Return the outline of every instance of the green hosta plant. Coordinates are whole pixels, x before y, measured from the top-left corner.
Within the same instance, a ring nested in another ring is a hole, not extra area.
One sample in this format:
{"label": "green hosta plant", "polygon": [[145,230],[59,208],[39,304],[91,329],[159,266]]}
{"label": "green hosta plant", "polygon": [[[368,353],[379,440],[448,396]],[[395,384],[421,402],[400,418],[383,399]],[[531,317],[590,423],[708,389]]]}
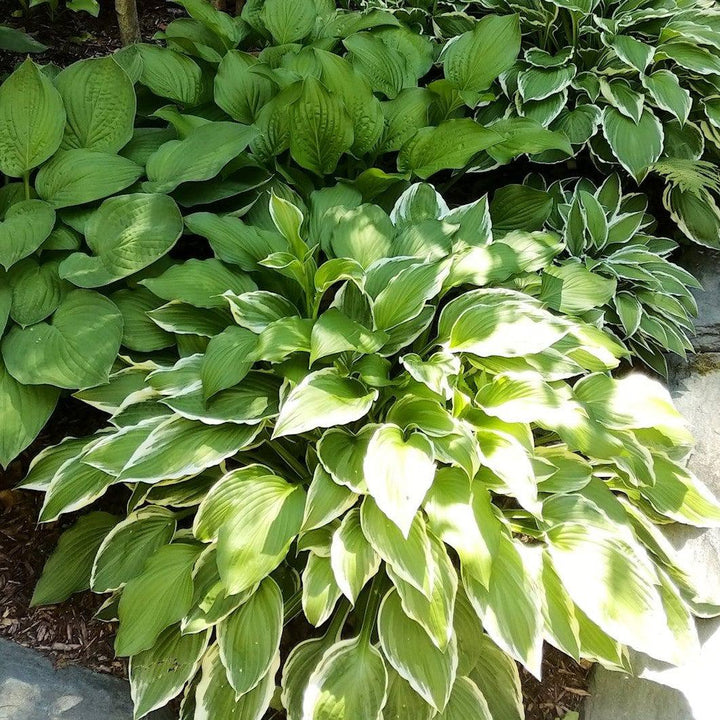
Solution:
{"label": "green hosta plant", "polygon": [[[477,120],[486,123],[497,117],[522,116],[567,136],[577,154],[586,147],[600,168],[617,163],[639,182],[655,170],[670,180],[664,202],[687,237],[709,247],[720,247],[717,164],[720,157],[720,59],[720,12],[713,0],[643,0],[631,3],[614,0],[483,0],[479,4],[443,3],[421,8],[415,3],[389,3],[395,17],[419,21],[431,34],[435,33],[453,48],[466,34],[494,21],[492,16],[479,18],[478,5],[490,12],[518,13],[522,27],[522,49],[519,61],[500,76],[503,91],[479,108]],[[551,150],[538,158],[548,161],[564,160],[566,155]]]}
{"label": "green hosta plant", "polygon": [[[271,704],[292,720],[404,718],[522,718],[517,661],[539,676],[543,642],[614,668],[627,668],[627,646],[669,662],[679,661],[698,644],[692,615],[715,615],[718,599],[698,594],[657,525],[674,520],[698,526],[720,524],[720,506],[683,465],[692,439],[663,386],[639,373],[613,378],[612,371],[629,352],[622,342],[589,323],[557,313],[520,288],[530,275],[548,269],[563,243],[557,233],[506,228],[484,199],[452,210],[428,184],[409,187],[389,214],[346,184],[313,192],[305,210],[275,195],[251,221],[201,212],[185,218],[189,231],[206,237],[217,257],[176,264],[128,292],[166,302],[145,313],[140,302],[132,326],[138,339],[162,331],[176,334],[179,354],[122,355],[108,384],[76,394],[110,416],[108,428],[89,438],[70,438],[37,456],[23,486],[45,492],[42,522],[87,506],[116,483],[131,490],[126,517],[91,511],[64,534],[36,589],[34,603],[57,602],[86,587],[109,596],[100,617],[120,620],[115,651],[128,657],[137,718],[183,693],[182,718],[259,720]],[[285,626],[300,614],[319,631],[290,649],[278,674]]]}
{"label": "green hosta plant", "polygon": [[[360,175],[367,187],[379,192],[400,178],[428,177],[442,170],[461,170],[472,162],[507,162],[516,156],[552,150],[568,155],[573,151],[564,134],[555,133],[528,119],[495,119],[487,125],[476,122],[469,112],[502,73],[513,65],[520,49],[520,31],[517,16],[495,17],[444,62],[444,78],[440,78],[439,44],[406,28],[389,13],[339,11],[332,4],[290,0],[246,4],[239,20],[215,9],[205,0],[183,0],[191,17],[174,20],[162,35],[167,47],[143,44],[124,49],[117,57],[145,93],[145,111],[170,122],[183,133],[209,121],[232,120],[253,126],[257,133],[250,146],[256,159],[308,192],[324,176],[336,173],[349,179]],[[229,188],[237,178],[237,173],[224,181]]]}
{"label": "green hosta plant", "polygon": [[0,465],[6,465],[33,440],[53,410],[61,389],[88,388],[106,381],[123,338],[122,308],[99,290],[139,272],[165,255],[183,232],[182,218],[174,199],[158,192],[142,193],[135,183],[145,173],[144,167],[119,153],[133,135],[136,101],[135,91],[128,76],[111,57],[77,62],[52,79],[28,59],[0,86],[0,170],[5,180],[0,197]]}

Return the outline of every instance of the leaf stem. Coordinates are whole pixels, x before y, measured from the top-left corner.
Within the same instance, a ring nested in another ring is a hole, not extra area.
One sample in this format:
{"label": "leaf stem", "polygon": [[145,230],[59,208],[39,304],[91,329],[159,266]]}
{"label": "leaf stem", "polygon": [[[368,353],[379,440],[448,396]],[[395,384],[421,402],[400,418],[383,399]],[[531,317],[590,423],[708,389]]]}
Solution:
{"label": "leaf stem", "polygon": [[371,640],[372,632],[374,628],[380,603],[382,599],[384,586],[384,574],[378,573],[374,578],[371,586],[360,633],[360,639],[359,643],[360,647],[364,648],[369,646]]}
{"label": "leaf stem", "polygon": [[275,452],[298,476],[302,480],[306,480],[309,474],[307,468],[296,459],[277,439],[268,444]]}

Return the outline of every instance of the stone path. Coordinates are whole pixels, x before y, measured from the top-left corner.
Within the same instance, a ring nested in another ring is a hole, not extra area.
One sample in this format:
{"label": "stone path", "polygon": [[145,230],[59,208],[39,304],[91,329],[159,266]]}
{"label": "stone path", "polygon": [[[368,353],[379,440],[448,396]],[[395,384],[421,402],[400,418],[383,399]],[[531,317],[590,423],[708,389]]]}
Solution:
{"label": "stone path", "polygon": [[[121,679],[94,673],[86,669],[75,666],[55,670],[50,660],[35,651],[5,640],[0,639],[0,720],[132,720],[133,714],[128,684]],[[168,712],[158,712],[147,716],[147,720],[171,720],[174,716]]]}
{"label": "stone path", "polygon": [[[697,620],[701,646],[699,654],[680,667],[673,667],[636,654],[631,658],[638,678],[598,669],[593,674],[590,689],[591,695],[584,709],[583,720],[720,720],[720,618]],[[687,417],[697,443],[689,465],[694,472],[720,499],[720,259],[715,252],[693,250],[686,253],[681,263],[700,279],[705,291],[696,293],[700,311],[697,325],[698,335],[694,342],[698,353],[686,364],[676,364],[671,374],[670,388],[678,408]],[[701,530],[681,525],[672,525],[665,528],[665,533],[677,551],[680,561],[708,597],[720,597],[720,529]]]}

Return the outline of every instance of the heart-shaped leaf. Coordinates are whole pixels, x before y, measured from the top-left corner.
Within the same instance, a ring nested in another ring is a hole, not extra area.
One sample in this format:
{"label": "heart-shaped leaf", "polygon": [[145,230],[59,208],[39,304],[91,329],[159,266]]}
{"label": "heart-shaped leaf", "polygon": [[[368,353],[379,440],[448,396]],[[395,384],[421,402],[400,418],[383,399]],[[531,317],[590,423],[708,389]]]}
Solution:
{"label": "heart-shaped leaf", "polygon": [[79,287],[99,287],[130,275],[150,265],[168,252],[180,236],[183,229],[182,217],[174,201],[166,195],[138,193],[118,196],[105,200],[100,207],[90,218],[85,228],[86,240],[94,255],[75,253],[63,261],[60,268],[61,276]]}
{"label": "heart-shaped leaf", "polygon": [[0,224],[0,264],[7,269],[19,260],[26,257],[39,248],[52,231],[55,221],[55,212],[48,204],[40,200],[25,200],[13,204],[8,210],[4,219]]}
{"label": "heart-shaped leaf", "polygon": [[120,345],[122,334],[122,317],[116,306],[108,299],[97,293],[84,290],[76,290],[69,293],[59,307],[50,321],[36,324],[24,329],[14,327],[3,341],[2,352],[7,368],[16,379],[25,384],[47,384],[70,389],[85,388],[107,382],[109,372]]}

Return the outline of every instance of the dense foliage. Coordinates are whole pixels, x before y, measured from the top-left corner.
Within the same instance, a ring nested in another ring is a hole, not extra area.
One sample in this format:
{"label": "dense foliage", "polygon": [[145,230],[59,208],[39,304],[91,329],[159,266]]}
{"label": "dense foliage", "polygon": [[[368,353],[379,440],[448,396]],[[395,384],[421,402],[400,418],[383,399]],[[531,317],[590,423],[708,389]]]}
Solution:
{"label": "dense foliage", "polygon": [[[45,493],[41,522],[88,508],[115,484],[129,490],[127,513],[85,512],[63,536],[35,592],[34,603],[58,602],[85,588],[109,596],[99,617],[120,620],[116,651],[128,658],[137,718],[183,693],[183,720],[260,719],[270,705],[296,720],[522,718],[516,660],[538,676],[544,640],[572,656],[628,669],[627,647],[673,663],[697,645],[693,617],[720,614],[720,598],[700,596],[657,526],[673,520],[699,526],[720,524],[719,505],[684,466],[693,441],[662,385],[630,367],[639,363],[665,374],[665,354],[690,352],[697,281],[668,258],[678,245],[652,214],[663,204],[634,190],[651,171],[669,179],[664,199],[682,234],[717,246],[715,136],[710,87],[720,73],[698,69],[703,48],[715,42],[716,13],[703,2],[496,2],[411,8],[404,4],[346,11],[322,0],[250,0],[235,18],[200,0],[182,0],[190,16],[172,21],[158,39],[59,70],[25,60],[0,86],[0,373],[0,463],[5,466],[31,443],[65,391],[109,415],[107,426],[91,437],[69,438],[37,455],[22,486]],[[417,178],[457,187],[521,156],[534,167],[592,157],[602,182],[567,176],[559,165],[460,204]],[[285,626],[301,614],[323,634],[301,642]],[[274,693],[283,640],[282,691]],[[662,94],[675,81],[683,90]]]}

